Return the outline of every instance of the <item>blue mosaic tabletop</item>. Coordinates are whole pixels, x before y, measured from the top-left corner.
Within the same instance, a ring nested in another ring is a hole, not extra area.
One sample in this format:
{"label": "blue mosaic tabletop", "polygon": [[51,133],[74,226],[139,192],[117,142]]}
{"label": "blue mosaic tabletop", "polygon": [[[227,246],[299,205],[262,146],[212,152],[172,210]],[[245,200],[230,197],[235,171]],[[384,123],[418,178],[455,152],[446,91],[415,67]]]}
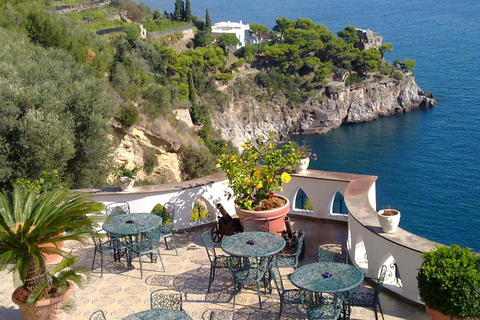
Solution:
{"label": "blue mosaic tabletop", "polygon": [[293,272],[290,277],[291,282],[298,288],[313,292],[335,293],[349,290],[361,284],[364,278],[363,273],[357,268],[355,266],[343,263],[327,262],[321,262],[319,263],[313,263],[300,267]]}
{"label": "blue mosaic tabletop", "polygon": [[222,241],[221,248],[226,252],[231,255],[245,257],[267,257],[281,251],[285,247],[286,243],[283,237],[268,232],[252,231],[250,232],[246,232],[240,233],[230,236]]}
{"label": "blue mosaic tabletop", "polygon": [[149,213],[132,213],[126,214],[116,215],[108,218],[103,224],[102,228],[106,231],[110,233],[122,235],[131,235],[152,230],[161,224],[162,220],[159,216]]}
{"label": "blue mosaic tabletop", "polygon": [[164,320],[162,319],[169,320],[191,320],[192,318],[184,311],[174,310],[168,309],[152,309],[149,310],[130,315],[130,316],[123,318],[123,320]]}

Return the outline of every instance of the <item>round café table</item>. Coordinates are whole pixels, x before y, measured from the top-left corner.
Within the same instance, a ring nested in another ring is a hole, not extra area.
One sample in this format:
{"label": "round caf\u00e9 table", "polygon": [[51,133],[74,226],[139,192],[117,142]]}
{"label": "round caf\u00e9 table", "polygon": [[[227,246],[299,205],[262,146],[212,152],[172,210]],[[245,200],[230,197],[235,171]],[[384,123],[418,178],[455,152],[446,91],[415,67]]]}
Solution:
{"label": "round caf\u00e9 table", "polygon": [[346,291],[356,287],[363,282],[364,276],[362,272],[357,268],[355,266],[343,263],[327,262],[320,262],[318,263],[312,263],[298,268],[291,274],[290,279],[293,284],[299,288],[312,292],[319,293],[334,293]]}
{"label": "round caf\u00e9 table", "polygon": [[258,258],[263,257],[268,257],[281,251],[285,247],[286,243],[285,239],[282,237],[268,232],[254,231],[238,233],[224,239],[221,244],[222,250],[229,254],[234,256]]}
{"label": "round caf\u00e9 table", "polygon": [[103,224],[102,228],[106,231],[110,233],[124,236],[128,236],[138,234],[138,233],[150,231],[161,225],[162,221],[161,217],[154,214],[148,213],[131,213],[127,214],[122,214],[113,216],[108,218]]}
{"label": "round caf\u00e9 table", "polygon": [[[150,231],[161,225],[162,221],[162,217],[149,213],[130,213],[128,214],[121,214],[109,217],[103,224],[102,227],[106,232],[126,238],[128,244],[134,243],[134,236],[140,233]],[[127,269],[129,270],[133,269],[131,253],[127,249]]]}
{"label": "round caf\u00e9 table", "polygon": [[183,310],[161,309],[152,309],[150,310],[144,311],[130,315],[122,319],[124,320],[189,320],[193,319]]}

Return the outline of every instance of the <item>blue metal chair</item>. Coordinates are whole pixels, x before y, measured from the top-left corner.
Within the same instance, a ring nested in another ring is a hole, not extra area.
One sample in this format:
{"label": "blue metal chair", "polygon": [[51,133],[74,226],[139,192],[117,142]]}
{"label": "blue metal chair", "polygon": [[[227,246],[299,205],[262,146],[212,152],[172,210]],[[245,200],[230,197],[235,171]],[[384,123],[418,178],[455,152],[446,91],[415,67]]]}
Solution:
{"label": "blue metal chair", "polygon": [[179,310],[179,311],[183,310],[182,303],[182,294],[180,291],[169,289],[159,289],[152,292],[150,296],[151,309],[166,309]]}
{"label": "blue metal chair", "polygon": [[283,282],[282,277],[279,270],[279,266],[275,262],[271,262],[270,271],[275,283],[280,299],[279,320],[281,316],[284,304],[303,304],[304,298],[304,291],[299,289],[285,289]]}
{"label": "blue metal chair", "polygon": [[209,283],[207,293],[210,292],[211,284],[213,283],[215,275],[215,270],[218,268],[229,268],[228,260],[231,258],[229,256],[221,255],[217,255],[216,252],[215,244],[211,235],[210,231],[205,231],[202,235],[202,239],[205,245],[206,251],[211,264],[210,271]]}
{"label": "blue metal chair", "polygon": [[228,260],[229,268],[233,272],[234,278],[234,286],[233,307],[235,307],[235,298],[237,293],[243,285],[245,283],[255,283],[259,299],[260,309],[262,306],[261,296],[259,284],[262,280],[266,289],[267,285],[265,276],[268,266],[268,258],[252,258],[232,257]]}
{"label": "blue metal chair", "polygon": [[374,292],[349,291],[346,301],[347,308],[346,312],[347,314],[347,318],[350,319],[351,306],[356,306],[367,307],[372,308],[375,313],[375,319],[378,320],[377,305],[381,313],[383,320],[384,317],[380,302],[379,295],[382,288],[387,269],[387,268],[384,264],[380,271],[379,277],[376,279],[377,281]]}
{"label": "blue metal chair", "polygon": [[130,213],[130,207],[128,203],[126,202],[118,202],[116,203],[112,203],[105,206],[105,211],[107,219],[108,217],[122,214],[126,214]]}
{"label": "blue metal chair", "polygon": [[127,247],[125,243],[119,238],[114,238],[107,240],[103,240],[96,229],[91,228],[91,237],[93,241],[94,245],[94,252],[92,264],[92,271],[94,268],[95,260],[97,251],[100,255],[101,259],[101,273],[100,277],[103,277],[104,255],[105,252],[112,253],[115,261],[119,261],[122,256],[126,254]]}
{"label": "blue metal chair", "polygon": [[318,261],[321,262],[331,262],[348,263],[348,256],[346,248],[343,245],[339,244],[323,244],[325,245],[320,245],[318,248]]}
{"label": "blue metal chair", "polygon": [[161,227],[159,227],[151,231],[141,233],[137,235],[135,241],[129,245],[130,254],[134,254],[138,255],[140,264],[141,278],[143,278],[143,267],[142,256],[147,255],[149,256],[152,263],[156,262],[155,253],[157,254],[162,266],[162,270],[165,271],[165,269],[160,252]]}
{"label": "blue metal chair", "polygon": [[96,310],[89,318],[89,320],[107,320],[105,315],[103,311],[101,310]]}
{"label": "blue metal chair", "polygon": [[248,217],[244,219],[243,226],[243,231],[258,231],[269,232],[269,222],[267,218],[261,217]]}
{"label": "blue metal chair", "polygon": [[304,241],[305,233],[303,230],[299,230],[298,235],[296,246],[295,248],[295,252],[291,254],[282,254],[274,255],[273,258],[276,263],[278,267],[292,267],[296,269],[298,267],[299,259],[302,249]]}
{"label": "blue metal chair", "polygon": [[177,255],[179,254],[178,253],[173,235],[173,227],[175,211],[174,205],[171,203],[166,203],[164,206],[166,213],[170,215],[171,219],[171,223],[162,225],[160,228],[160,237],[164,239],[167,250],[168,250],[168,248],[167,237],[171,237],[171,240],[173,244],[176,254]]}

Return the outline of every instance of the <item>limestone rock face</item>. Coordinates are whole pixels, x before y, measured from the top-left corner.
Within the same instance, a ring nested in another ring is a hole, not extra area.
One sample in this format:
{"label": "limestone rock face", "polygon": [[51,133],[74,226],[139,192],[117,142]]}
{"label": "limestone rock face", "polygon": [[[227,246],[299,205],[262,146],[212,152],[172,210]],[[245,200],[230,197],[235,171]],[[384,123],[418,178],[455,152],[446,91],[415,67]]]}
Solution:
{"label": "limestone rock face", "polygon": [[291,107],[287,101],[273,96],[260,102],[250,95],[232,95],[231,106],[222,113],[212,114],[212,123],[214,127],[220,130],[224,139],[229,140],[237,146],[248,139],[258,135],[267,136],[270,131],[278,132],[277,139],[284,139],[294,133],[311,134],[321,134],[337,128],[346,123],[357,123],[375,120],[380,117],[408,112],[416,108],[428,108],[433,107],[436,101],[430,93],[422,91],[415,82],[413,75],[406,75],[402,80],[388,80],[348,87],[341,85],[330,85],[320,91],[310,100],[302,106]]}
{"label": "limestone rock face", "polygon": [[137,175],[138,180],[147,178],[152,179],[158,179],[167,182],[177,182],[181,181],[180,172],[180,161],[175,147],[169,142],[149,132],[145,129],[137,126],[132,126],[129,130],[125,131],[118,126],[114,126],[114,137],[119,143],[114,151],[114,156],[116,163],[123,164],[130,168],[137,166],[144,167],[144,159],[145,149],[148,148],[155,150],[155,156],[157,157],[159,165],[153,171],[148,177],[142,169]]}

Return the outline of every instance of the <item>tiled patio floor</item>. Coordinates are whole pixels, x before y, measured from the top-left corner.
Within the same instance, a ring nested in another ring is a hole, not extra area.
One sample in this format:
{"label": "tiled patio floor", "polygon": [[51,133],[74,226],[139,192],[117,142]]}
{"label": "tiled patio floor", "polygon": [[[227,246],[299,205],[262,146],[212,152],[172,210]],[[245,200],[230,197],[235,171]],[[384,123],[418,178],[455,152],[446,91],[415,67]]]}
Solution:
{"label": "tiled patio floor", "polygon": [[[121,319],[126,316],[150,308],[150,292],[162,288],[172,288],[184,292],[183,307],[193,319],[207,319],[212,310],[216,311],[218,319],[274,319],[278,318],[279,300],[276,292],[262,296],[263,308],[259,309],[258,298],[255,292],[247,287],[236,299],[236,308],[232,308],[233,285],[231,273],[227,270],[218,270],[210,294],[206,294],[208,283],[210,265],[201,238],[201,233],[210,228],[200,228],[175,235],[179,255],[176,257],[174,250],[167,250],[163,246],[162,255],[166,270],[162,272],[160,263],[153,264],[144,256],[144,278],[140,279],[138,257],[134,261],[135,269],[127,272],[124,263],[114,263],[112,258],[108,258],[104,270],[104,276],[100,279],[100,260],[98,256],[95,268],[84,290],[77,289],[74,294],[75,309],[69,313],[68,320],[87,319],[95,310],[103,309],[108,319]],[[301,218],[293,218],[294,228],[306,231],[306,255],[301,264],[317,261],[317,246],[325,243],[345,243],[346,226],[339,223],[325,222]],[[408,304],[383,291],[380,299],[386,320],[405,319],[425,320],[429,319],[423,308]],[[5,272],[0,272],[2,283],[0,283],[0,320],[12,320],[23,319],[18,309],[11,301],[11,294],[15,287],[12,280],[12,275]],[[71,248],[79,257],[82,264],[90,270],[93,254],[93,246],[82,247],[76,244],[66,244],[66,248]],[[282,319],[306,319],[304,311],[301,307],[286,305],[282,314]],[[351,319],[375,319],[374,314],[370,309],[354,308]],[[284,271],[291,272],[291,268]]]}

